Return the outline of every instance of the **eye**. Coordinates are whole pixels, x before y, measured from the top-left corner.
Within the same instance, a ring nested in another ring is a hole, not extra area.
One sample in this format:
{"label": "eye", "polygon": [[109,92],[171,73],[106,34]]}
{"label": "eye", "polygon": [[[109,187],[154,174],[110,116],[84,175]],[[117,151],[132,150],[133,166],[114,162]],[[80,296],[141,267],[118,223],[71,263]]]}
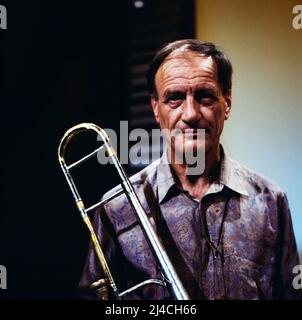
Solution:
{"label": "eye", "polygon": [[201,104],[205,106],[210,106],[214,104],[215,100],[213,97],[203,97],[200,101]]}
{"label": "eye", "polygon": [[175,93],[174,93],[168,96],[168,101],[172,102],[176,102],[184,99],[184,94],[183,94],[179,92]]}
{"label": "eye", "polygon": [[214,94],[206,92],[198,92],[195,97],[196,101],[199,103],[204,106],[211,106],[217,101],[217,97]]}
{"label": "eye", "polygon": [[176,108],[181,105],[183,101],[185,98],[185,94],[179,91],[175,91],[177,92],[172,92],[168,94],[167,95],[165,99],[164,98],[164,103],[168,105],[172,108]]}

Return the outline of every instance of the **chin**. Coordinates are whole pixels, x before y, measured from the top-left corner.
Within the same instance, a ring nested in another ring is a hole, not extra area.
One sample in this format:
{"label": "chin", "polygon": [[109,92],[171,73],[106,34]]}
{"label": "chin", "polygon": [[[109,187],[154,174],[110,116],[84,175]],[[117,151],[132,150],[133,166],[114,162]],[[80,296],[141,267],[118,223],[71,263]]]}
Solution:
{"label": "chin", "polygon": [[175,144],[175,151],[177,154],[182,156],[187,155],[191,155],[195,156],[199,154],[205,154],[206,151],[207,153],[207,143],[206,145],[205,141],[191,141],[184,144]]}

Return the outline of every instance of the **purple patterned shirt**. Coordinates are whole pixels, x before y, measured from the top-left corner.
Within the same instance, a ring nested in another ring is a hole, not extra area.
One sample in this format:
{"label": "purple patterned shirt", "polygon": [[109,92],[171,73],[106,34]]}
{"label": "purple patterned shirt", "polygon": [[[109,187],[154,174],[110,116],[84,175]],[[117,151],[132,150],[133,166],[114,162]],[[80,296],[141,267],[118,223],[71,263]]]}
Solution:
{"label": "purple patterned shirt", "polygon": [[[221,147],[221,162],[219,178],[211,185],[200,201],[192,198],[177,185],[170,165],[166,163],[166,153],[159,159],[132,177],[131,180],[142,204],[161,240],[184,286],[192,299],[297,299],[300,290],[293,289],[292,282],[294,276],[292,270],[299,262],[289,208],[286,196],[278,186],[225,155]],[[120,195],[95,213],[94,225],[118,287],[122,291],[148,278],[162,278],[140,227],[125,195]],[[96,298],[86,287],[103,276],[92,248],[90,247],[86,263],[80,284],[81,293],[86,298]],[[156,285],[149,285],[126,297],[129,299],[171,299],[167,290]],[[118,186],[103,197],[108,196],[117,190]]]}

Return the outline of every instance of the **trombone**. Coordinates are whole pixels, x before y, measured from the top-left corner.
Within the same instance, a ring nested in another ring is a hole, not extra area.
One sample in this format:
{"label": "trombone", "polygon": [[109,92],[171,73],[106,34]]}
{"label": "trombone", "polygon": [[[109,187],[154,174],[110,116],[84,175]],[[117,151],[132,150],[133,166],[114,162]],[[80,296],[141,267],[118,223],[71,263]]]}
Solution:
{"label": "trombone", "polygon": [[[60,142],[58,150],[58,157],[60,165],[74,198],[77,207],[85,224],[89,231],[91,240],[98,260],[103,270],[105,278],[97,281],[91,284],[90,288],[96,290],[99,294],[101,299],[106,300],[109,298],[109,288],[117,300],[120,300],[128,294],[139,288],[149,284],[155,284],[167,288],[172,297],[178,300],[188,300],[190,299],[173,266],[164,248],[152,226],[139,200],[129,179],[119,161],[108,136],[104,130],[98,126],[92,123],[82,123],[67,130]],[[161,271],[162,279],[148,279],[122,292],[119,291],[113,277],[98,239],[88,215],[89,212],[113,199],[123,193],[126,195],[132,207],[145,236],[149,246]],[[120,177],[122,189],[114,194],[87,208],[86,208],[73,180],[70,171],[97,154],[103,148],[105,148]],[[99,135],[103,144],[98,148],[85,156],[79,160],[68,165],[65,160],[65,152],[67,146],[77,134],[86,131],[91,131]]]}

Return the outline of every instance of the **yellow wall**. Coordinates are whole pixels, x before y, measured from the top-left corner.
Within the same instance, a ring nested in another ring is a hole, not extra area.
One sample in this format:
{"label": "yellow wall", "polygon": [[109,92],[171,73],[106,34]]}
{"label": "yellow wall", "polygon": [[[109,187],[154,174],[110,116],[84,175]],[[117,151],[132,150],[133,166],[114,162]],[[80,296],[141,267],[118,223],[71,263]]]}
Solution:
{"label": "yellow wall", "polygon": [[231,59],[234,68],[233,107],[231,118],[227,121],[222,141],[228,154],[275,181],[287,192],[291,206],[295,232],[299,247],[302,252],[302,101],[302,29],[296,31],[292,26],[293,15],[292,10],[295,4],[302,4],[302,0],[240,0],[196,0],[196,35],[198,39],[212,41],[220,45]]}

